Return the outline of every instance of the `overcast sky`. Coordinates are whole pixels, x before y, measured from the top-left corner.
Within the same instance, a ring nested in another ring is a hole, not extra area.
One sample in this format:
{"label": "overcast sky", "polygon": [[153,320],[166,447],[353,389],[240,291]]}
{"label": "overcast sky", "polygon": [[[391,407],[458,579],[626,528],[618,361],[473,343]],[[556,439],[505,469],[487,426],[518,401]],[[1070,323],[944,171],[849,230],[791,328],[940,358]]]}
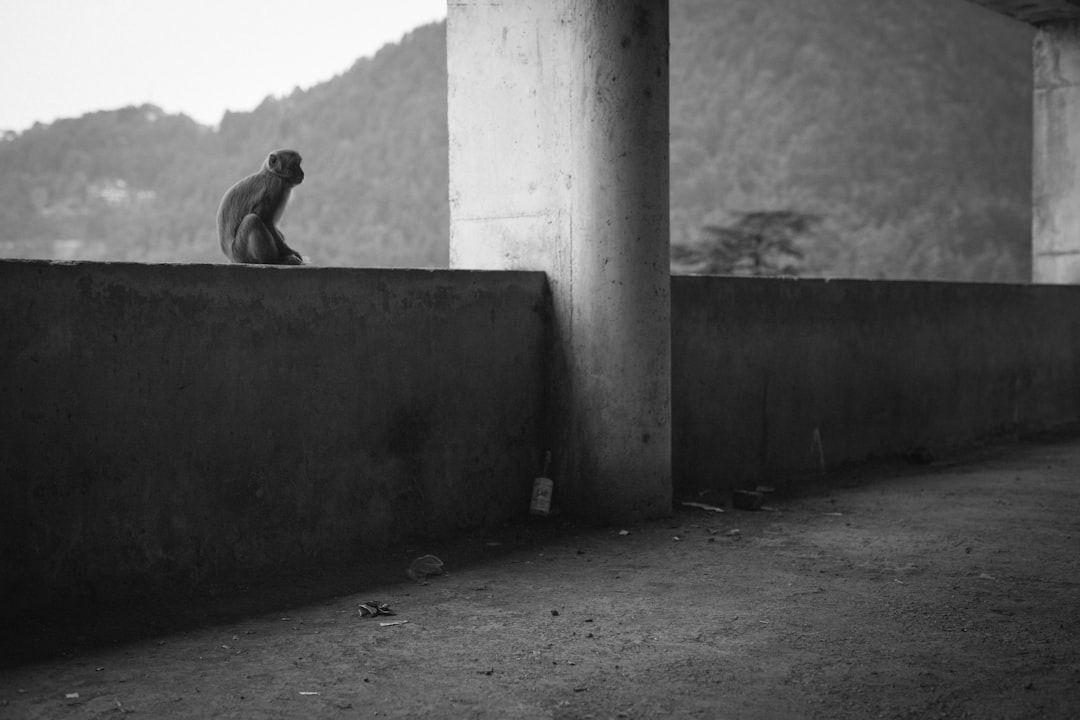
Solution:
{"label": "overcast sky", "polygon": [[216,126],[225,110],[250,111],[268,95],[284,96],[297,87],[307,88],[347,70],[356,59],[370,55],[417,26],[446,18],[446,0],[0,0],[0,130],[22,131],[36,122],[148,102],[172,113],[183,112],[202,123]]}

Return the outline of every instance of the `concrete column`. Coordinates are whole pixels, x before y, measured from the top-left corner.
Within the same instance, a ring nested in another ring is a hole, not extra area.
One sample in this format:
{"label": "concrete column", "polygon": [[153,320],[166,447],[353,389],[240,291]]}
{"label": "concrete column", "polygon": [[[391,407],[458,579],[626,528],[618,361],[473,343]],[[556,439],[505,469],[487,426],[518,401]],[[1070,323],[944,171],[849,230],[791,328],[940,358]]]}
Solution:
{"label": "concrete column", "polygon": [[1033,234],[1033,281],[1039,283],[1080,284],[1080,22],[1052,22],[1039,26],[1034,45]]}
{"label": "concrete column", "polygon": [[668,0],[450,0],[448,9],[451,265],[457,268],[544,270],[548,273],[554,307],[550,415],[557,502],[571,513],[610,521],[662,516],[671,512],[670,326],[668,104]]}

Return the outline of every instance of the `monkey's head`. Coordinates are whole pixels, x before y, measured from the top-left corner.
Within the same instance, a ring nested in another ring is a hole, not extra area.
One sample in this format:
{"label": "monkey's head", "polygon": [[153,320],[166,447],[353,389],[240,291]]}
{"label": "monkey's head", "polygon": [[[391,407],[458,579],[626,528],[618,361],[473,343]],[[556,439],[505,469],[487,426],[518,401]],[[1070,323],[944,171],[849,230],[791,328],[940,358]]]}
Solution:
{"label": "monkey's head", "polygon": [[283,149],[270,152],[264,163],[264,170],[283,179],[292,185],[299,185],[304,180],[304,173],[301,167],[301,156],[296,151]]}

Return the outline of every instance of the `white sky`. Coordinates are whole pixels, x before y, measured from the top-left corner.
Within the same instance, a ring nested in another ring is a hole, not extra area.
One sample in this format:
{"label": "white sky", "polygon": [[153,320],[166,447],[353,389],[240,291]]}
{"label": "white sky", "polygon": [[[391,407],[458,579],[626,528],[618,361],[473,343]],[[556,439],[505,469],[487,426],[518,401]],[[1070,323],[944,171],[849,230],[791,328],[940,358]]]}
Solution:
{"label": "white sky", "polygon": [[445,0],[0,0],[0,130],[22,131],[34,123],[149,102],[171,113],[184,112],[202,124],[217,125],[225,110],[250,111],[268,95],[284,96],[297,87],[307,88],[345,71],[359,58],[369,56],[417,26],[446,18]]}

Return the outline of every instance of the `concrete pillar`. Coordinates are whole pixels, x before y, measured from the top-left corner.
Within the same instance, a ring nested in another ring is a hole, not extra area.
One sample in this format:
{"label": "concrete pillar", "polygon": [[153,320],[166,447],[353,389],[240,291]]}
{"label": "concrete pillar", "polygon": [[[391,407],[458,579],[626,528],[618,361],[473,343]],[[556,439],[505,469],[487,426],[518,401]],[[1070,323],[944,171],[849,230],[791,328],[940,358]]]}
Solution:
{"label": "concrete pillar", "polygon": [[1039,26],[1034,45],[1033,233],[1033,281],[1039,283],[1080,284],[1080,23],[1061,21]]}
{"label": "concrete pillar", "polygon": [[550,415],[557,502],[567,511],[600,520],[611,521],[663,516],[671,510],[670,332],[668,101],[668,0],[451,0],[448,7],[451,265],[458,268],[543,270],[548,274],[554,307]]}

